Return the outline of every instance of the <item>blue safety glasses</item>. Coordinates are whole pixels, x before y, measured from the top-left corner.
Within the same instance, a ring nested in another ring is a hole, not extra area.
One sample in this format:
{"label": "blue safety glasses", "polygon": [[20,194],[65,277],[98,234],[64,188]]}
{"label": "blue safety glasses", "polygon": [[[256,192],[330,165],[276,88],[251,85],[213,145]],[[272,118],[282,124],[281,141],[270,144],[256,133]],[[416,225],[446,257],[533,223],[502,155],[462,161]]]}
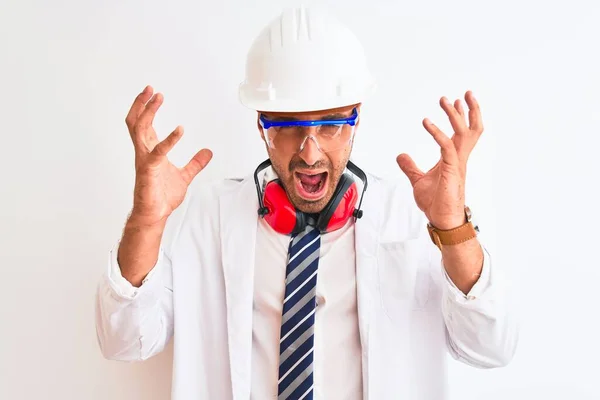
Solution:
{"label": "blue safety glasses", "polygon": [[270,120],[261,114],[259,118],[259,122],[265,133],[265,139],[269,147],[281,151],[302,151],[306,143],[306,140],[310,138],[314,141],[320,151],[325,152],[330,152],[338,150],[348,145],[352,142],[356,125],[359,117],[356,107],[351,114],[348,118],[334,119],[304,120]]}

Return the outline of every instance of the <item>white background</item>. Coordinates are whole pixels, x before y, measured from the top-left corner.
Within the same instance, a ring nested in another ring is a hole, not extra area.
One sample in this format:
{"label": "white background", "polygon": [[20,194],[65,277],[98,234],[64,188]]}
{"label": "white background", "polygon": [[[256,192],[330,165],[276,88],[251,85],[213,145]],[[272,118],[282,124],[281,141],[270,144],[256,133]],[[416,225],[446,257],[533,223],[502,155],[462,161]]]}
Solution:
{"label": "white background", "polygon": [[[131,202],[133,183],[133,149],[123,121],[133,98],[148,83],[166,96],[155,124],[162,138],[180,123],[186,132],[171,158],[181,166],[201,147],[212,148],[215,158],[194,184],[231,175],[245,175],[267,156],[256,130],[255,114],[237,103],[237,85],[243,78],[245,54],[257,31],[291,1],[32,1],[2,1],[0,13],[0,399],[169,399],[171,349],[141,365],[104,361],[96,345],[93,299],[97,281],[106,267],[108,250],[118,238]],[[481,104],[486,129],[469,163],[468,200],[488,236],[497,265],[508,273],[521,308],[522,334],[516,357],[507,368],[482,372],[450,361],[451,399],[600,399],[600,319],[598,241],[599,60],[600,8],[598,1],[390,1],[326,1],[362,40],[380,86],[375,98],[365,103],[354,155],[358,165],[382,176],[403,176],[394,159],[399,152],[409,152],[423,168],[429,168],[438,157],[438,147],[420,123],[426,116],[447,129],[448,124],[437,102],[443,94],[453,99],[472,89]]]}

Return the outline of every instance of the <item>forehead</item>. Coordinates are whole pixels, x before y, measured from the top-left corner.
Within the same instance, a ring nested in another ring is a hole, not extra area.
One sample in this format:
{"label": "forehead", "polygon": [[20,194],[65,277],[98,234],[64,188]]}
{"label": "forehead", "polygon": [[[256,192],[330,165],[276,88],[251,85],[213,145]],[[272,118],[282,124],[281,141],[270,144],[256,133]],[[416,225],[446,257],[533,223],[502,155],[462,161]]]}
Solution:
{"label": "forehead", "polygon": [[308,120],[331,119],[346,118],[352,116],[352,110],[359,105],[358,104],[337,108],[322,110],[302,112],[258,112],[263,115],[268,119],[275,120]]}

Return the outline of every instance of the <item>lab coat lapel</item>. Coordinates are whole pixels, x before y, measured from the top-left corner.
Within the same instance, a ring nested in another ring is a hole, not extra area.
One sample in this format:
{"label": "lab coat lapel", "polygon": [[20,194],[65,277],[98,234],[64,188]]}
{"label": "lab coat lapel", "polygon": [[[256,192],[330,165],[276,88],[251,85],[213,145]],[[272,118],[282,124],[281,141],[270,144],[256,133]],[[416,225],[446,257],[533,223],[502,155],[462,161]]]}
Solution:
{"label": "lab coat lapel", "polygon": [[229,357],[233,399],[246,399],[250,398],[251,382],[252,311],[253,301],[255,239],[258,219],[258,203],[252,179],[248,178],[242,181],[240,188],[231,191],[220,198],[220,227],[222,250],[222,259],[226,296]]}
{"label": "lab coat lapel", "polygon": [[377,272],[377,247],[382,216],[381,199],[381,188],[373,176],[369,175],[369,182],[364,196],[362,209],[364,213],[362,218],[356,221],[355,232],[356,266],[357,294],[360,336],[362,348],[363,399],[369,399],[370,388],[369,379],[373,372],[369,362],[371,316],[373,315],[373,308],[378,297]]}

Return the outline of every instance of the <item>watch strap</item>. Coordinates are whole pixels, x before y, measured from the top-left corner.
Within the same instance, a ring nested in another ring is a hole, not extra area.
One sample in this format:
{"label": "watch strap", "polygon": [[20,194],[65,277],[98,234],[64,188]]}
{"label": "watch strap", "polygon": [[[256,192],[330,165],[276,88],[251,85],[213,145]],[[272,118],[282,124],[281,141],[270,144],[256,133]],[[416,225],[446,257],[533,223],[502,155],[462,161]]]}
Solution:
{"label": "watch strap", "polygon": [[441,230],[432,226],[431,223],[427,225],[430,237],[434,244],[441,250],[443,245],[454,245],[465,242],[477,236],[477,231],[471,221],[470,221],[458,227],[448,230]]}

